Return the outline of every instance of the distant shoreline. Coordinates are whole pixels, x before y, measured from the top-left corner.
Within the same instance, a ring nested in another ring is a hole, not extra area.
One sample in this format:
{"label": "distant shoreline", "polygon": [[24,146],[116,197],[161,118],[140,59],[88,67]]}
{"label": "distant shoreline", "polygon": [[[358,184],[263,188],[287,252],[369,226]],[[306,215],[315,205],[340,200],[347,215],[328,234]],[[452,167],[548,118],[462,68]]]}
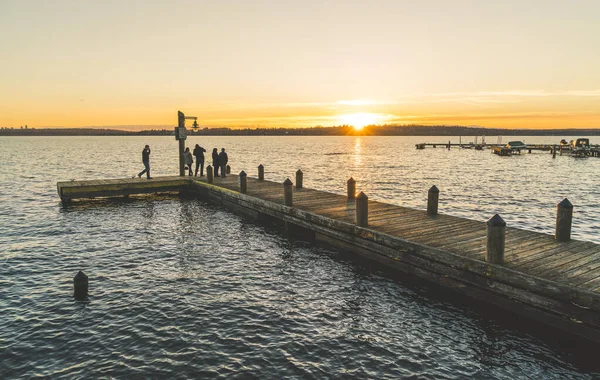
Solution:
{"label": "distant shoreline", "polygon": [[[194,131],[188,128],[188,136],[339,136],[483,136],[600,136],[600,128],[578,129],[510,129],[452,126],[430,126],[410,125],[408,126],[368,126],[358,131],[349,126],[300,128],[266,128],[244,129],[218,128],[205,128]],[[0,136],[174,136],[174,129],[160,129],[136,131],[129,131],[114,129],[90,128],[0,128]]]}

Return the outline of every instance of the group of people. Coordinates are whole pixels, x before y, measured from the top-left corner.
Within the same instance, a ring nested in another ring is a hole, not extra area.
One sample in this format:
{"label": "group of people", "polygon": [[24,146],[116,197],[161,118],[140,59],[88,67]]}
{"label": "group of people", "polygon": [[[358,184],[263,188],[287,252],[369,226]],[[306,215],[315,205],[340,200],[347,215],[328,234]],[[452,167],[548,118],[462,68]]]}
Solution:
{"label": "group of people", "polygon": [[[200,168],[200,176],[204,176],[204,164],[205,160],[204,153],[207,151],[196,143],[193,153],[191,153],[189,147],[185,149],[184,156],[184,162],[189,171],[189,176],[197,176]],[[214,148],[212,152],[212,160],[214,175],[215,177],[219,177],[219,168],[226,167],[228,160],[228,156],[223,147],[219,153],[217,148]],[[192,170],[192,166],[194,161],[193,157],[197,158],[196,159],[195,174]],[[220,173],[224,176],[225,173]]]}
{"label": "group of people", "polygon": [[[204,153],[207,151],[197,143],[192,154],[188,146],[183,153],[184,159],[184,163],[189,171],[189,176],[197,176],[200,168],[200,176],[204,176],[204,164],[205,160]],[[212,152],[212,156],[214,175],[215,177],[219,177],[219,168],[221,168],[221,176],[226,176],[226,168],[228,161],[228,156],[223,147],[219,153],[217,148],[214,148]],[[138,174],[139,179],[143,174],[147,174],[147,179],[153,179],[150,175],[150,166],[149,159],[151,151],[149,145],[146,145],[142,152],[142,159],[145,169]],[[194,173],[192,169],[194,158],[195,157],[196,164]]]}

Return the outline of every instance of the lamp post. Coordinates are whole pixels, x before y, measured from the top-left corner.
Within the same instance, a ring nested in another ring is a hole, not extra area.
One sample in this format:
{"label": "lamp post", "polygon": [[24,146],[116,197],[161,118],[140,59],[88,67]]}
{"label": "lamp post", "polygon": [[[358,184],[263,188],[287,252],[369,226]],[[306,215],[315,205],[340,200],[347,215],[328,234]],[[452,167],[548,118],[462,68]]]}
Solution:
{"label": "lamp post", "polygon": [[180,176],[185,176],[185,169],[184,171],[185,164],[184,155],[183,157],[185,146],[185,141],[187,137],[187,131],[185,127],[185,119],[194,119],[193,128],[198,129],[197,117],[193,116],[186,116],[180,111],[178,111],[178,125],[175,129],[175,137],[178,142],[179,140],[179,168]]}

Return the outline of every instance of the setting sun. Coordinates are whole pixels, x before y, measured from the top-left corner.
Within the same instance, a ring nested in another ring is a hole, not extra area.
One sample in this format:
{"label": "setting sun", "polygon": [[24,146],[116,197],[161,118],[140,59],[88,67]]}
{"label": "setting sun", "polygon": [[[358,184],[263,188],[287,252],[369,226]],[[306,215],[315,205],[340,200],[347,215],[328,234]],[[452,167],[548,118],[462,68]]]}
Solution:
{"label": "setting sun", "polygon": [[352,114],[347,114],[339,115],[338,119],[340,124],[348,125],[353,126],[355,130],[360,130],[368,125],[377,124],[381,123],[383,119],[382,115],[374,113],[354,113]]}

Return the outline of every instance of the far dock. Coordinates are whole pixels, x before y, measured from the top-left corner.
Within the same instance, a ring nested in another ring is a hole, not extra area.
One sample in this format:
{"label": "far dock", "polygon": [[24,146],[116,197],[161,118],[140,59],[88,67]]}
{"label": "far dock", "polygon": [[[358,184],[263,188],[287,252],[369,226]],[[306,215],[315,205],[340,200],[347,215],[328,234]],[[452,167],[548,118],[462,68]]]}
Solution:
{"label": "far dock", "polygon": [[255,179],[243,173],[221,177],[160,177],[150,180],[134,178],[126,179],[58,182],[57,188],[64,205],[76,199],[112,196],[128,196],[142,193],[172,191],[184,193],[258,220],[283,225],[289,233],[307,236],[316,243],[330,245],[377,262],[393,270],[420,277],[468,296],[497,306],[600,344],[600,244],[570,239],[572,207],[567,201],[558,208],[556,237],[540,233],[507,227],[499,216],[495,216],[485,223],[438,213],[438,198],[444,199],[435,186],[430,189],[428,212],[370,200],[362,193],[355,198],[355,181],[349,180],[347,185],[348,195],[340,195],[302,187],[302,171],[296,172],[296,187],[288,180],[283,184],[261,179],[261,166]]}

